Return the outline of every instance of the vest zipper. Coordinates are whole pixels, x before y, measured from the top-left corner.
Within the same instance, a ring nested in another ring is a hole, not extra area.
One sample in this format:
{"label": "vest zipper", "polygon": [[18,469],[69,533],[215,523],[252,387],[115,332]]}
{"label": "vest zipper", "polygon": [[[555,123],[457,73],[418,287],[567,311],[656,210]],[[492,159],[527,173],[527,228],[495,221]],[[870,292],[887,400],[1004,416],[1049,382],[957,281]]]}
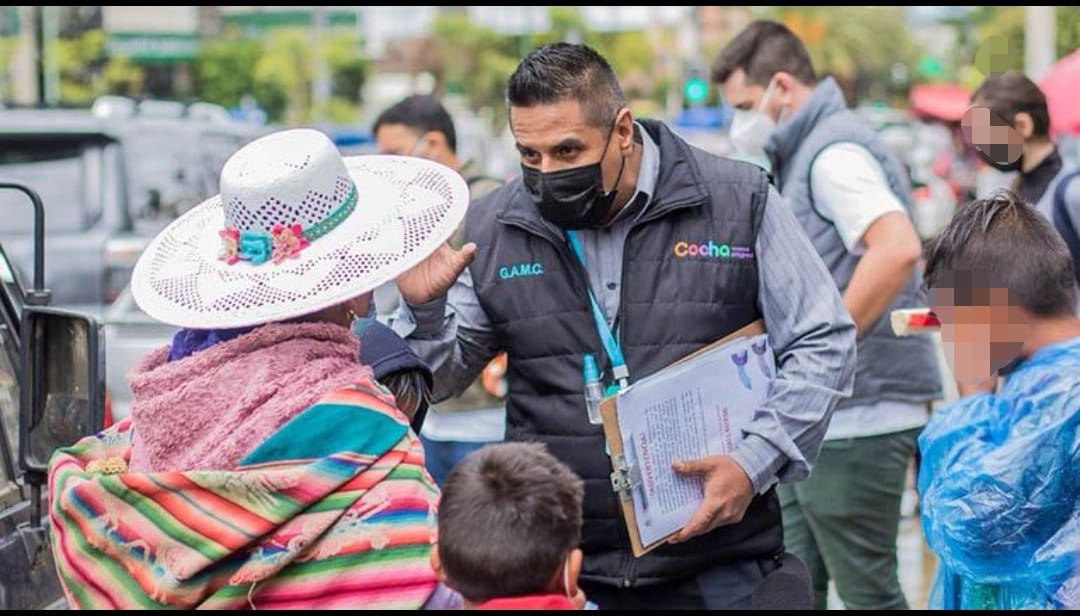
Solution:
{"label": "vest zipper", "polygon": [[[626,328],[625,320],[621,320],[625,303],[625,288],[627,260],[626,256],[631,237],[641,226],[676,211],[702,205],[704,201],[688,200],[671,205],[661,210],[651,209],[631,226],[624,241],[620,278],[620,302],[616,317],[618,328],[614,333],[621,349],[623,345],[623,333]],[[514,226],[548,241],[555,246],[557,251],[564,260],[568,258],[574,265],[574,270],[578,272],[579,281],[583,282],[586,290],[591,289],[588,273],[578,260],[571,255],[565,240],[561,241],[548,230],[523,219],[500,219],[503,224]],[[624,573],[619,584],[623,588],[635,587],[636,579],[637,560],[632,554],[632,546],[628,535],[623,532],[620,542],[626,560],[623,569]],[[604,347],[597,331],[596,337],[600,349]],[[609,369],[611,365],[611,359],[607,357]]]}

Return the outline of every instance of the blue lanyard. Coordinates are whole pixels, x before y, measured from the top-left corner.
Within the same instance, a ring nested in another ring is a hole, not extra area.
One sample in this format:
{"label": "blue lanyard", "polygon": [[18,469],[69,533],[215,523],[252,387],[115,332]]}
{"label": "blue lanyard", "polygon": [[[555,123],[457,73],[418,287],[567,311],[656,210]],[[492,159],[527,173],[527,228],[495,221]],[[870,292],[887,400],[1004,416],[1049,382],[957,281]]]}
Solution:
{"label": "blue lanyard", "polygon": [[[630,374],[620,347],[595,297],[590,285],[587,284],[590,305],[596,328],[607,355],[612,365],[612,372],[614,377],[618,382],[620,390],[628,387]],[[566,231],[567,240],[572,251],[584,269],[586,267],[583,252],[578,237],[574,231]]]}

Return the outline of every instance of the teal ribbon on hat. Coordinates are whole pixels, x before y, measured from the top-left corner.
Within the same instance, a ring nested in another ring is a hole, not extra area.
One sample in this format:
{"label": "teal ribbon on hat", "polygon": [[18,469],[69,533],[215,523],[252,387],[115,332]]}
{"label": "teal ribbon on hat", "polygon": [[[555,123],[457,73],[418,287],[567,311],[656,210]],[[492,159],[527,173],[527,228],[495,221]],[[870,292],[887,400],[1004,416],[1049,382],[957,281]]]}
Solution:
{"label": "teal ribbon on hat", "polygon": [[340,225],[355,211],[358,199],[356,187],[352,185],[342,204],[338,206],[324,219],[302,229],[295,225],[276,224],[272,233],[257,231],[240,231],[228,228],[219,233],[223,246],[220,258],[232,264],[238,261],[247,261],[254,265],[260,265],[270,260],[279,263],[286,258],[295,256],[312,241],[322,237]]}
{"label": "teal ribbon on hat", "polygon": [[341,224],[355,209],[357,202],[357,191],[354,184],[350,189],[345,201],[327,216],[327,218],[308,227],[303,230],[303,236],[310,242],[321,237]]}

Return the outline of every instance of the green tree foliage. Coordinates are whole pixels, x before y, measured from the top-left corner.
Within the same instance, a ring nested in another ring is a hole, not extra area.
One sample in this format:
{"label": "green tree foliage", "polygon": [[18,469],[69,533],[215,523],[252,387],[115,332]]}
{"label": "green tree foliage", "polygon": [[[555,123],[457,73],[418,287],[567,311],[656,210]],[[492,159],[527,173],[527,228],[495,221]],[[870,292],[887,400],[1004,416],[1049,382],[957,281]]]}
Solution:
{"label": "green tree foliage", "polygon": [[102,78],[106,93],[128,96],[135,96],[141,92],[144,75],[143,70],[131,60],[125,57],[118,56],[109,59],[105,64],[102,73]]}
{"label": "green tree foliage", "polygon": [[[97,77],[105,62],[105,49],[106,33],[101,30],[90,30],[72,38],[63,38],[52,41],[52,50],[60,75],[60,102],[70,104],[89,104],[98,95],[104,92],[104,85]],[[141,76],[128,72],[132,82],[141,80]]]}
{"label": "green tree foliage", "polygon": [[262,52],[260,42],[253,40],[220,40],[201,44],[195,64],[196,90],[202,99],[229,107],[237,105],[243,96],[254,92],[254,68]]}
{"label": "green tree foliage", "polygon": [[892,66],[897,63],[913,66],[917,61],[919,50],[906,28],[904,6],[859,6],[843,7],[815,6],[776,6],[763,9],[761,16],[782,22],[800,37],[806,46],[818,75],[832,75],[857,99],[869,96],[877,98],[884,97],[891,82],[890,71]]}
{"label": "green tree foliage", "polygon": [[11,67],[15,54],[16,45],[18,40],[16,36],[4,36],[0,38],[0,101],[7,100],[13,96],[13,87],[9,79],[11,71]]}
{"label": "green tree foliage", "polygon": [[[273,122],[307,123],[318,116],[337,122],[350,122],[356,119],[362,86],[367,75],[368,63],[358,55],[358,41],[352,33],[337,32],[320,41],[312,41],[309,30],[302,28],[278,28],[270,31],[259,40],[251,39],[224,40],[205,44],[201,47],[196,64],[196,91],[201,99],[227,106],[234,106],[246,95],[252,95]],[[316,53],[327,63],[332,82],[332,98],[325,109],[313,109],[312,90]]]}
{"label": "green tree foliage", "polygon": [[326,57],[332,79],[331,98],[324,115],[333,122],[342,123],[352,123],[358,119],[360,107],[362,89],[367,77],[369,63],[359,55],[359,40],[354,35],[347,33],[339,33],[326,39],[321,51]]}
{"label": "green tree foliage", "polygon": [[566,40],[580,41],[593,47],[608,59],[621,81],[627,97],[633,101],[640,98],[651,113],[656,107],[652,99],[663,100],[656,83],[664,78],[654,72],[655,53],[644,32],[601,33],[589,30],[579,9],[571,6],[552,6],[549,10],[550,30],[526,36],[501,35],[490,28],[472,22],[461,12],[443,13],[436,20],[431,35],[435,48],[435,65],[428,67],[436,77],[436,90],[465,94],[474,110],[491,109],[496,129],[505,124],[505,90],[507,81],[523,56],[536,47],[553,41]]}
{"label": "green tree foliage", "polygon": [[439,14],[430,33],[435,49],[435,64],[429,68],[435,77],[437,90],[466,94],[469,102],[474,110],[491,108],[496,126],[505,123],[505,89],[507,80],[519,61],[519,43],[515,38],[499,34],[490,28],[471,22],[464,14],[456,13]]}
{"label": "green tree foliage", "polygon": [[[992,39],[1004,39],[1007,43],[1008,55],[1001,58],[1002,67],[994,66],[995,70],[1024,70],[1024,36],[1026,16],[1024,6],[977,6],[968,17],[968,22],[974,25],[974,54],[983,45]],[[1080,48],[1080,6],[1056,6],[1056,34],[1055,51],[1057,56],[1062,57]]]}

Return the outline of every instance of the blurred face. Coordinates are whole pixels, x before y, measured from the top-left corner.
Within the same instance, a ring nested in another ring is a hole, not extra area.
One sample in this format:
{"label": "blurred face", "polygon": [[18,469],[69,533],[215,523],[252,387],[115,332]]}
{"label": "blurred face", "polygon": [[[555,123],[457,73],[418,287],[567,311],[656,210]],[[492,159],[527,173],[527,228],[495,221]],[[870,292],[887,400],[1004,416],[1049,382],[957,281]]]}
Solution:
{"label": "blurred face", "polygon": [[988,381],[1001,369],[1020,356],[1028,335],[1028,319],[1023,310],[1011,303],[1008,289],[980,287],[955,289],[946,286],[932,288],[929,295],[931,307],[942,323],[941,333],[947,359],[957,381],[969,385],[979,385]]}
{"label": "blurred face", "polygon": [[423,146],[422,135],[418,135],[414,129],[402,124],[383,124],[375,134],[376,145],[379,153],[403,156],[413,156],[418,155]]}
{"label": "blurred face", "polygon": [[456,169],[456,160],[453,156],[445,137],[441,131],[429,131],[423,134],[419,134],[416,129],[402,124],[383,124],[375,133],[376,146],[380,154],[418,157],[439,162]]}
{"label": "blurred face", "polygon": [[794,107],[794,80],[788,73],[780,72],[773,75],[769,84],[759,85],[748,82],[746,74],[741,68],[733,71],[727,80],[719,85],[725,101],[737,110],[748,112],[759,111],[776,123],[782,119],[781,115]]}
{"label": "blurred face", "polygon": [[988,164],[1002,171],[1014,171],[1021,168],[1025,143],[1033,136],[1034,124],[1030,115],[1023,112],[1017,114],[1010,122],[976,100],[974,105],[964,114],[961,125],[965,140],[973,146],[977,154]]}

